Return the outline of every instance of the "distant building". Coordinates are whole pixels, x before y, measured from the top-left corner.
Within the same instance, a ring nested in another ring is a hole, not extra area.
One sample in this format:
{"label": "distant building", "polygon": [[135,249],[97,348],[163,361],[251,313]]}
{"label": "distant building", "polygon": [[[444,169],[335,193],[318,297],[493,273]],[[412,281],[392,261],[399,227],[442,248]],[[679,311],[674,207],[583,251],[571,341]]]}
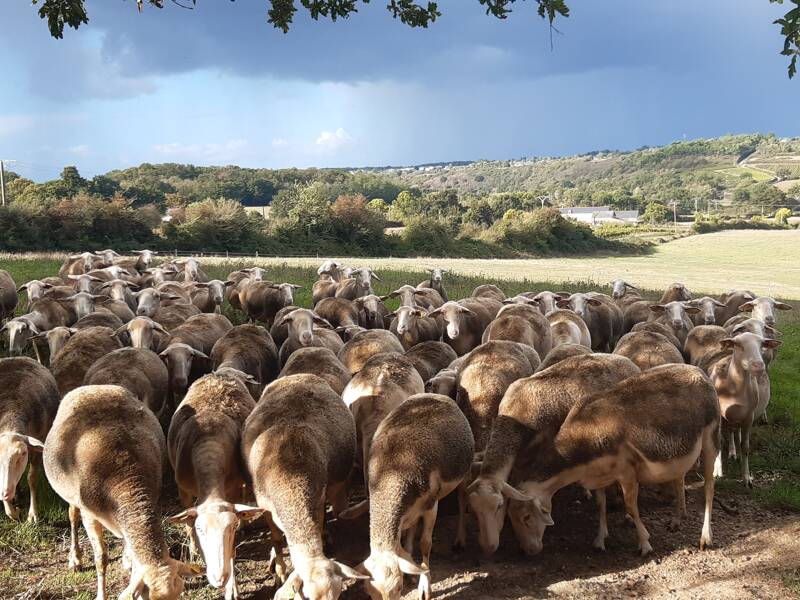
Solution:
{"label": "distant building", "polygon": [[559,212],[563,217],[592,225],[597,225],[607,223],[636,225],[639,221],[639,210],[615,210],[608,206],[598,206],[596,207],[575,207],[559,208]]}

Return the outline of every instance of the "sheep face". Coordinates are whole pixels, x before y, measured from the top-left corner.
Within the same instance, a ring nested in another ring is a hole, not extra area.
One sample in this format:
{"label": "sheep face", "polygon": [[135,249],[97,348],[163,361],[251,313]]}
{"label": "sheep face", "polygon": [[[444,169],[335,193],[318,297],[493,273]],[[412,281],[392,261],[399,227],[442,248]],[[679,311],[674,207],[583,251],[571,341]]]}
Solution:
{"label": "sheep face", "polygon": [[128,586],[119,597],[130,597],[136,600],[174,600],[180,597],[184,588],[183,578],[195,577],[203,573],[180,561],[168,557],[163,564],[157,565],[134,565],[130,582]]}
{"label": "sheep face", "polygon": [[372,328],[383,328],[384,324],[381,314],[380,307],[382,304],[381,298],[373,294],[360,297],[355,299],[353,302],[360,311],[363,311],[366,316],[366,323]]}
{"label": "sheep face", "polygon": [[777,301],[769,297],[760,297],[745,303],[740,306],[739,311],[746,312],[752,311],[752,318],[760,319],[768,325],[772,326],[776,324],[775,309],[784,310],[791,310],[792,306],[788,304]]}
{"label": "sheep face", "polygon": [[394,314],[397,319],[397,331],[398,335],[403,335],[408,332],[415,330],[417,319],[425,317],[426,313],[422,310],[413,308],[406,306],[401,306]]}
{"label": "sheep face", "polygon": [[47,340],[50,356],[50,361],[61,350],[73,334],[77,332],[75,329],[61,326],[50,330],[36,337],[43,337]]}
{"label": "sheep face", "polygon": [[199,288],[206,288],[210,301],[216,306],[221,306],[223,303],[226,283],[219,280],[212,280],[207,283],[199,283],[195,285]]}
{"label": "sheep face", "polygon": [[671,326],[675,332],[691,328],[691,322],[688,318],[687,314],[696,314],[700,312],[700,308],[694,306],[690,306],[681,301],[674,301],[666,304],[658,304],[650,306],[650,310],[655,313],[665,315],[667,324]]}
{"label": "sheep face", "polygon": [[541,552],[543,545],[542,539],[547,526],[553,525],[553,521],[550,515],[550,500],[545,500],[534,498],[526,501],[510,500],[509,505],[509,516],[516,536],[521,548],[527,555],[532,556]]}
{"label": "sheep face", "polygon": [[700,309],[700,323],[706,325],[714,325],[716,322],[715,308],[725,308],[724,304],[710,297],[706,296],[699,299],[691,301],[690,305]]}
{"label": "sheep face", "polygon": [[557,309],[556,303],[559,299],[568,298],[568,295],[558,294],[548,291],[543,291],[532,298],[538,303],[541,313],[545,315]]}
{"label": "sheep face", "polygon": [[22,318],[17,318],[9,321],[0,329],[0,332],[7,331],[9,338],[9,352],[12,354],[21,354],[24,350],[31,338],[40,333],[34,324]]}
{"label": "sheep face", "polygon": [[80,319],[94,312],[95,308],[95,302],[98,301],[108,300],[110,298],[105,295],[94,295],[88,292],[80,292],[62,300],[63,303],[71,305],[78,319]]}
{"label": "sheep face", "polygon": [[328,327],[328,323],[309,310],[305,309],[297,309],[284,316],[280,323],[284,323],[288,324],[290,337],[295,337],[303,347],[307,347],[311,345],[314,339],[313,328],[314,323]]}
{"label": "sheep face", "polygon": [[28,307],[34,301],[42,298],[46,290],[52,287],[51,285],[38,280],[31,280],[19,288],[18,291],[26,291],[28,302]]}
{"label": "sheep face", "polygon": [[140,251],[134,251],[134,253],[139,255],[139,260],[146,268],[153,261],[154,255],[158,253],[148,250],[142,250]]}
{"label": "sheep face", "polygon": [[437,309],[429,313],[429,317],[441,316],[445,321],[447,334],[450,339],[454,340],[460,335],[462,328],[466,326],[466,316],[475,314],[473,311],[455,302],[451,301],[446,303]]}
{"label": "sheep face", "polygon": [[178,393],[184,392],[187,388],[192,365],[194,359],[199,358],[208,360],[208,356],[202,352],[184,343],[176,343],[170,345],[159,354],[166,364],[169,374],[170,386],[173,392]]}
{"label": "sheep face", "polygon": [[738,365],[744,370],[755,376],[762,375],[766,369],[762,353],[763,349],[774,349],[779,347],[782,343],[781,341],[766,339],[754,333],[743,333],[735,337],[723,339],[721,342],[723,346],[733,350],[732,362]]}
{"label": "sheep face", "polygon": [[41,452],[44,446],[42,442],[31,437],[13,433],[5,433],[0,436],[0,499],[4,502],[10,502],[15,496],[16,487],[24,472],[28,463],[29,452],[34,451]]}
{"label": "sheep face", "polygon": [[612,289],[612,293],[611,295],[613,299],[619,299],[623,298],[629,289],[637,290],[636,287],[628,283],[622,279],[616,279],[611,282]]}
{"label": "sheep face", "polygon": [[441,283],[443,279],[443,276],[446,272],[446,270],[438,268],[434,268],[429,270],[431,276],[430,279],[433,282],[437,283]]}
{"label": "sheep face", "polygon": [[396,552],[390,551],[375,552],[367,558],[363,566],[369,573],[371,577],[364,585],[372,600],[397,600],[401,597],[403,582],[403,574],[416,575],[423,575],[428,572],[411,561],[401,557]]}
{"label": "sheep face", "polygon": [[560,308],[569,309],[582,318],[584,318],[589,314],[591,306],[600,306],[602,302],[585,294],[577,293],[566,299],[563,298],[556,301],[556,305]]}
{"label": "sheep face", "polygon": [[490,556],[496,551],[499,545],[499,537],[505,520],[506,510],[506,503],[502,491],[502,486],[499,482],[484,480],[477,480],[470,488],[468,495],[468,500],[471,510],[475,514],[479,524],[479,543],[485,555]]}
{"label": "sheep face", "polygon": [[132,347],[138,348],[153,349],[153,345],[154,331],[158,331],[167,336],[168,332],[158,323],[147,317],[136,317],[128,323],[124,325],[117,330],[116,334],[120,334],[126,331],[129,333]]}

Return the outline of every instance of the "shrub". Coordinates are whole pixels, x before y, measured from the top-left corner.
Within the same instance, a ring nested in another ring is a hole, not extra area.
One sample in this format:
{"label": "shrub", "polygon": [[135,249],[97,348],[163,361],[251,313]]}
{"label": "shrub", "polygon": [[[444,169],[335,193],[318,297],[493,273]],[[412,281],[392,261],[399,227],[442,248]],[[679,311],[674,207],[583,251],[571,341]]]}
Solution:
{"label": "shrub", "polygon": [[791,209],[787,208],[779,208],[775,213],[774,218],[776,223],[781,225],[785,225],[788,223],[788,219],[792,214]]}
{"label": "shrub", "polygon": [[644,221],[652,224],[657,223],[663,223],[669,221],[670,210],[665,204],[658,202],[650,202],[645,209],[643,216]]}

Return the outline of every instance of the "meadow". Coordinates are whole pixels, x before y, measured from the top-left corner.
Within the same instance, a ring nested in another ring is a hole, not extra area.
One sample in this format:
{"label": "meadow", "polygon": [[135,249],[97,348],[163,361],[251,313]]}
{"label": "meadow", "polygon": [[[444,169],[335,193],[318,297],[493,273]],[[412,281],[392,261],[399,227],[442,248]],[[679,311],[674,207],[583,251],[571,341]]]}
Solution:
{"label": "meadow", "polygon": [[[796,310],[778,315],[784,343],[771,369],[772,399],[769,409],[769,425],[759,425],[754,432],[752,467],[757,487],[747,491],[736,477],[737,467],[731,463],[718,487],[723,510],[716,509],[717,522],[729,520],[748,527],[753,518],[766,519],[774,527],[785,528],[800,512],[800,300],[800,265],[796,259],[800,245],[800,232],[734,232],[689,237],[661,246],[653,257],[483,261],[437,260],[434,264],[452,269],[446,276],[445,285],[452,299],[468,296],[477,284],[495,282],[509,295],[532,290],[575,291],[593,289],[609,293],[608,281],[619,275],[643,288],[645,297],[656,299],[664,285],[679,279],[697,296],[723,291],[735,286],[751,288],[756,293],[774,295],[795,304]],[[628,545],[633,535],[619,518],[619,534],[627,539],[587,566],[581,554],[595,517],[585,520],[592,507],[578,496],[566,511],[582,510],[568,518],[563,514],[547,537],[553,547],[566,540],[564,548],[533,562],[508,554],[495,566],[462,563],[448,554],[453,519],[444,518],[437,529],[439,573],[448,575],[434,589],[457,590],[448,596],[463,598],[506,597],[546,594],[567,597],[590,592],[583,580],[599,581],[596,593],[624,592],[614,574],[624,571],[646,573],[643,578],[670,577],[671,585],[690,598],[695,584],[686,580],[682,568],[701,568],[721,578],[722,560],[738,553],[743,529],[721,525],[720,552],[681,554],[683,548],[695,545],[695,532],[665,540],[667,517],[658,520],[654,513],[668,515],[671,508],[656,496],[647,496],[645,512],[661,545],[656,563],[646,563],[634,557]],[[66,507],[42,481],[41,523],[37,526],[0,519],[0,598],[94,598],[95,582],[93,567],[74,574],[65,569],[68,534]],[[308,307],[318,259],[258,259],[235,261],[200,259],[209,277],[222,279],[235,269],[256,264],[267,267],[270,280],[300,284],[294,303]],[[772,558],[779,542],[796,544],[788,550],[795,558],[800,550],[800,536],[778,528],[764,543],[770,554],[760,549],[757,558],[775,572],[765,585],[770,595],[800,588],[800,575],[782,560]],[[245,598],[267,598],[263,532],[256,532],[241,544],[237,566]],[[354,262],[374,267],[381,280],[375,283],[375,292],[383,295],[406,283],[415,284],[425,279],[424,267],[434,265],[428,260],[358,260]],[[2,256],[0,268],[8,270],[18,284],[57,273],[61,260],[37,257],[17,258]],[[508,571],[517,591],[497,595],[483,583],[487,573],[505,574],[504,561],[511,561]],[[222,598],[201,582],[188,587],[186,597],[195,599]],[[176,554],[183,551],[183,533],[165,524],[171,547]],[[108,573],[113,590],[120,586],[124,576],[116,560]],[[690,514],[699,522],[699,491],[689,492]],[[343,552],[359,558],[365,548],[348,539]],[[235,323],[244,322],[244,315],[225,305],[224,312]],[[22,479],[17,505],[27,507],[27,494]],[[165,502],[165,515],[178,510],[174,501]],[[112,544],[111,557],[119,557],[119,544]],[[660,561],[680,572],[669,575]],[[549,565],[560,573],[560,580],[547,571]],[[578,587],[558,588],[565,580]],[[366,598],[359,590],[347,598]],[[358,537],[366,539],[363,523]],[[88,552],[85,535],[82,542]]]}

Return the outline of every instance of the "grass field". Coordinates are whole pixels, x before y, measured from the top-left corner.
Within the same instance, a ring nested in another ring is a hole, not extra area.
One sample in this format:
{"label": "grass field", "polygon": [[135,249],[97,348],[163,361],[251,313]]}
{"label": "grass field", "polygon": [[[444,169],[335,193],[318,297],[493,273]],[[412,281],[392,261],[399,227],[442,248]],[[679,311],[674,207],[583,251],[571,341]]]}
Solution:
{"label": "grass field", "polygon": [[[787,299],[800,298],[800,232],[736,232],[689,237],[660,247],[654,256],[630,258],[553,259],[525,261],[483,261],[439,260],[434,263],[453,269],[446,282],[449,294],[455,298],[467,296],[480,283],[497,282],[509,296],[524,291],[545,289],[571,291],[591,289],[610,290],[604,283],[619,275],[643,287],[648,297],[657,298],[659,288],[675,280],[684,281],[695,294],[721,291],[737,286]],[[736,477],[737,465],[728,464],[729,477],[721,482],[721,489],[731,495],[754,496],[767,504],[800,511],[800,302],[796,302],[797,310],[779,315],[784,344],[771,370],[772,400],[769,408],[770,424],[755,428],[752,466],[757,486],[753,492],[744,489]],[[74,598],[85,599],[94,598],[94,569],[69,574],[64,567],[68,536],[65,506],[43,481],[42,522],[37,526],[16,523],[0,516],[0,597]],[[305,287],[296,294],[296,304],[310,306],[310,290],[319,260],[273,260],[264,258],[239,262],[204,261],[206,271],[212,278],[222,278],[235,268],[256,263],[268,265],[271,280],[297,283]],[[376,293],[385,294],[405,283],[415,284],[425,278],[422,268],[434,262],[419,260],[349,260],[374,267],[383,281],[375,282]],[[8,270],[18,283],[55,274],[61,261],[53,259],[0,257],[0,268]],[[220,597],[205,586],[190,590],[186,596],[195,599]],[[243,315],[226,306],[225,312],[235,324],[243,321]],[[180,546],[181,534],[169,526],[168,534],[174,545]],[[4,567],[25,555],[24,570]],[[27,494],[23,480],[18,505],[27,506]]]}
{"label": "grass field", "polygon": [[756,182],[768,181],[774,178],[774,176],[764,170],[762,170],[745,166],[738,166],[730,168],[718,170],[717,172],[727,176],[740,177],[743,175],[751,175]]}

